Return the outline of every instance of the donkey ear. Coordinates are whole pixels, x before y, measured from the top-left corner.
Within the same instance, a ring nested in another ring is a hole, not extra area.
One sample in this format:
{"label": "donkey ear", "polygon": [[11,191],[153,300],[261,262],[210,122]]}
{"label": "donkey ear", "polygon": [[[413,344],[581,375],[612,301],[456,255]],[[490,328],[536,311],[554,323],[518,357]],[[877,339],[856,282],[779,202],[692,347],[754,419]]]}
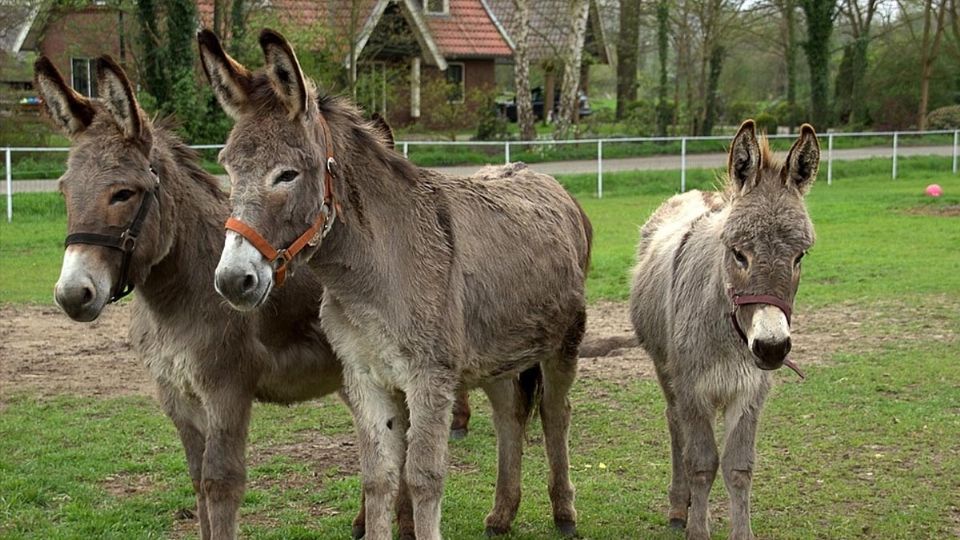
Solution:
{"label": "donkey ear", "polygon": [[728,161],[728,176],[735,184],[739,190],[746,186],[754,185],[757,180],[761,164],[761,155],[756,134],[755,122],[751,118],[742,124],[734,138],[730,149]]}
{"label": "donkey ear", "polygon": [[126,138],[131,139],[143,139],[143,117],[135,97],[131,84],[122,68],[107,54],[97,59],[96,68],[98,83],[98,93],[106,108],[117,123],[122,129]]}
{"label": "donkey ear", "polygon": [[794,186],[804,195],[809,191],[818,173],[820,157],[820,146],[813,127],[808,124],[803,124],[800,130],[800,136],[791,148],[787,156],[785,165],[782,173],[785,184]]}
{"label": "donkey ear", "polygon": [[266,60],[266,72],[281,98],[286,104],[292,119],[308,110],[308,94],[307,85],[299,63],[293,49],[284,37],[275,31],[265,28],[260,35],[259,41]]}
{"label": "donkey ear", "polygon": [[204,71],[218,101],[226,113],[236,121],[247,102],[253,76],[249,70],[229,56],[224,50],[216,34],[207,29],[202,29],[197,36],[201,61]]}
{"label": "donkey ear", "polygon": [[34,78],[35,86],[43,99],[45,108],[52,121],[63,133],[72,138],[86,129],[93,121],[95,114],[95,110],[90,100],[80,95],[67,85],[59,71],[47,57],[41,56],[34,64]]}
{"label": "donkey ear", "polygon": [[371,117],[371,121],[375,129],[381,133],[387,146],[392,149],[395,148],[395,139],[391,128],[383,116],[381,116],[378,112],[374,112]]}

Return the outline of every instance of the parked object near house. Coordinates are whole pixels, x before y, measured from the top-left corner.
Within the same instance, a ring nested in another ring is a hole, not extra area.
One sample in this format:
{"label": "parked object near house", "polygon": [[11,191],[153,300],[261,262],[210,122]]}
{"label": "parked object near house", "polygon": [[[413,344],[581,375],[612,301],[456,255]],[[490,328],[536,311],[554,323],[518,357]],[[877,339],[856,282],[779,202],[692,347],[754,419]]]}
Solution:
{"label": "parked object near house", "polygon": [[[789,363],[791,312],[800,278],[801,260],[814,241],[814,231],[803,200],[818,173],[819,145],[812,127],[805,125],[783,163],[773,156],[765,137],[758,141],[753,120],[747,120],[734,137],[729,154],[728,177],[723,194],[694,191],[672,197],[655,212],[641,230],[630,302],[631,319],[640,343],[651,355],[667,404],[666,412],[671,440],[673,471],[669,494],[671,527],[686,527],[687,539],[709,539],[708,496],[719,466],[730,498],[731,538],[753,538],[750,522],[750,495],[755,458],[755,440],[761,410],[772,383],[771,371]],[[714,436],[714,421],[718,412],[724,413],[725,445],[719,456]]]}
{"label": "parked object near house", "polygon": [[[531,92],[531,99],[533,108],[533,112],[536,120],[544,120],[544,112],[546,104],[544,91],[542,87],[535,87]],[[500,114],[504,115],[510,122],[518,122],[516,97],[512,101],[500,104],[499,109]],[[578,116],[582,118],[593,114],[587,97],[583,92],[578,92]],[[549,118],[552,118],[559,113],[560,91],[558,87],[555,91]]]}
{"label": "parked object near house", "polygon": [[[306,267],[288,280],[287,286],[266,298],[264,313],[240,315],[223,303],[211,285],[223,240],[222,225],[228,214],[228,201],[216,178],[201,169],[198,156],[163,125],[153,125],[141,111],[124,73],[108,56],[93,62],[100,100],[89,100],[72,90],[50,60],[43,57],[36,63],[36,83],[53,123],[72,139],[69,167],[60,184],[67,206],[68,236],[61,274],[54,293],[58,304],[74,321],[94,321],[107,304],[135,289],[129,339],[156,384],[160,404],[175,426],[184,448],[196,496],[201,538],[235,538],[238,512],[246,485],[245,450],[252,400],[290,404],[340,391],[342,368],[326,340],[316,314],[321,290],[315,274]],[[404,490],[403,503],[398,506],[400,533],[412,536],[412,508]],[[363,502],[355,523],[363,529]]]}
{"label": "parked object near house", "polygon": [[[567,445],[570,411],[567,393],[575,377],[577,351],[585,326],[584,282],[592,230],[584,213],[559,183],[520,164],[488,168],[471,177],[450,177],[419,168],[375,142],[378,136],[353,106],[337,98],[319,97],[312,82],[304,78],[293,50],[283,37],[265,29],[260,38],[267,65],[253,73],[227,56],[213,33],[199,35],[201,56],[216,97],[237,122],[221,155],[231,174],[236,202],[216,278],[219,292],[238,309],[256,310],[286,269],[311,265],[324,285],[321,319],[335,351],[345,359],[344,383],[354,408],[367,508],[366,532],[370,540],[390,539],[389,514],[402,478],[410,485],[417,539],[436,540],[440,537],[440,505],[447,465],[447,430],[457,384],[483,387],[491,401],[498,442],[498,474],[494,507],[485,522],[490,535],[508,531],[520,501],[520,465],[525,425],[540,379],[516,382],[515,373],[538,365],[542,374],[541,416],[550,470],[549,489],[555,523],[564,534],[574,535],[576,522]],[[272,257],[269,246],[293,246],[281,262]]]}

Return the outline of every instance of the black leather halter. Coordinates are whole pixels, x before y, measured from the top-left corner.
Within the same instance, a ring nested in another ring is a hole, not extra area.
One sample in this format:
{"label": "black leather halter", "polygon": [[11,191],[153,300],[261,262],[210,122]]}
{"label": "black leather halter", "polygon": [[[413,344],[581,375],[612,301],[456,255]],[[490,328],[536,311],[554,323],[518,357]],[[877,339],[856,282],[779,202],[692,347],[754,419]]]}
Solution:
{"label": "black leather halter", "polygon": [[151,207],[158,198],[161,180],[152,166],[149,171],[155,179],[155,185],[153,189],[145,192],[135,216],[126,229],[114,235],[86,232],[74,233],[67,236],[64,243],[65,248],[74,244],[83,244],[100,246],[118,250],[122,253],[122,261],[118,281],[113,288],[108,303],[113,303],[130,294],[134,289],[134,285],[130,283],[128,275],[130,262],[142,227]]}

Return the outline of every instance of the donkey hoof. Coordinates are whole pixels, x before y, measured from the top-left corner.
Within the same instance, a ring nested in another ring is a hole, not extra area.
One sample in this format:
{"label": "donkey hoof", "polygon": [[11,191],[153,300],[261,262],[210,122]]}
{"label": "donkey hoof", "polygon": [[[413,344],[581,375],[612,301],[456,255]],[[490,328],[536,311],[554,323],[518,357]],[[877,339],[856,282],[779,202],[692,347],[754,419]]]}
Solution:
{"label": "donkey hoof", "polygon": [[510,525],[507,526],[487,526],[485,529],[485,535],[489,538],[504,535],[510,532]]}
{"label": "donkey hoof", "polygon": [[669,528],[676,530],[681,530],[685,529],[686,525],[686,520],[679,518],[671,518],[669,522]]}
{"label": "donkey hoof", "polygon": [[569,538],[573,538],[577,537],[576,523],[572,521],[559,521],[555,523],[558,530],[560,534],[564,537]]}
{"label": "donkey hoof", "polygon": [[449,438],[453,441],[465,439],[467,436],[468,432],[467,428],[455,428],[450,430]]}
{"label": "donkey hoof", "polygon": [[365,535],[365,525],[354,525],[352,528],[352,539],[357,540],[362,539]]}

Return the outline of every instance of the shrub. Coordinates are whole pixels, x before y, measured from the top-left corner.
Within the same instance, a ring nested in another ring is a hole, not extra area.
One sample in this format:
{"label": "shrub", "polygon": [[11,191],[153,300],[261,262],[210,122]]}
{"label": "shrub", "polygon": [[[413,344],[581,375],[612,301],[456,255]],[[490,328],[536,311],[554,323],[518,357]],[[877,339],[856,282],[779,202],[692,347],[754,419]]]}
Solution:
{"label": "shrub", "polygon": [[778,119],[772,114],[765,112],[757,115],[755,119],[757,126],[761,132],[765,132],[772,135],[777,133],[778,125]]}
{"label": "shrub", "polygon": [[927,124],[929,129],[937,130],[950,129],[960,129],[960,105],[953,105],[936,109],[930,112],[927,117]]}

